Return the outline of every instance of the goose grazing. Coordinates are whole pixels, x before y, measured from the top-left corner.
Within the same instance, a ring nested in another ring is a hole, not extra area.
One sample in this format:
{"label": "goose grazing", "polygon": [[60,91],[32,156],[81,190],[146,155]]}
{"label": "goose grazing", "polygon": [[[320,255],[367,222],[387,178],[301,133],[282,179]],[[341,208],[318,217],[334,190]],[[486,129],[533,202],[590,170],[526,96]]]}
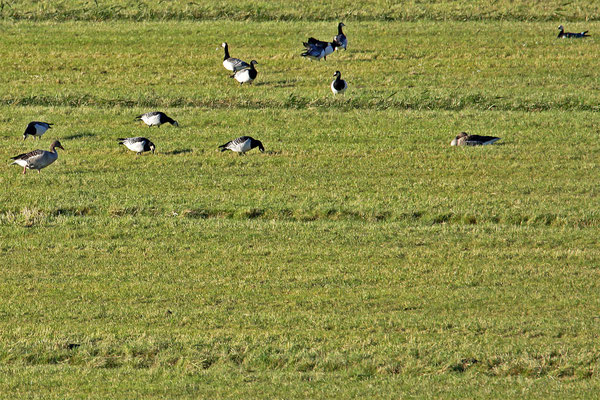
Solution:
{"label": "goose grazing", "polygon": [[223,65],[226,69],[235,73],[244,69],[251,68],[249,64],[237,58],[230,57],[228,49],[228,44],[224,41],[221,46],[224,48],[224,54]]}
{"label": "goose grazing", "polygon": [[142,137],[134,137],[130,138],[118,138],[119,143],[124,145],[130,150],[135,152],[139,155],[147,151],[152,151],[153,154],[155,150],[155,146],[149,139]]}
{"label": "goose grazing", "polygon": [[264,148],[262,142],[251,137],[247,136],[243,136],[219,146],[221,152],[228,150],[239,153],[240,155],[256,147],[258,147],[261,152],[264,152]]}
{"label": "goose grazing", "polygon": [[162,112],[154,111],[155,112],[150,112],[140,115],[135,118],[137,120],[141,120],[149,127],[156,126],[160,127],[163,123],[169,123],[177,127],[179,126],[177,121],[174,120]]}
{"label": "goose grazing", "polygon": [[465,145],[469,146],[484,145],[488,145],[494,143],[501,139],[498,137],[488,136],[470,135],[465,132],[461,132],[459,135],[454,138],[451,142],[451,146],[460,146]]}
{"label": "goose grazing", "polygon": [[336,71],[333,76],[337,78],[331,83],[331,89],[334,95],[340,93],[344,92],[347,88],[348,86],[346,82],[346,81],[341,79],[341,73],[340,71]]}
{"label": "goose grazing", "polygon": [[40,150],[36,150],[26,153],[18,155],[11,158],[14,160],[11,164],[16,164],[23,167],[23,174],[25,174],[27,169],[37,169],[39,174],[41,169],[46,167],[58,159],[58,154],[56,148],[64,149],[58,140],[55,140],[50,147],[50,151]]}
{"label": "goose grazing", "polygon": [[41,122],[37,121],[31,121],[27,126],[24,132],[23,137],[23,141],[28,137],[26,136],[31,136],[40,138],[46,131],[52,127],[52,123]]}
{"label": "goose grazing", "polygon": [[590,36],[587,31],[586,31],[579,33],[564,32],[564,28],[561,24],[558,28],[559,30],[558,38],[583,38],[590,37]]}
{"label": "goose grazing", "polygon": [[305,53],[301,53],[302,56],[317,60],[320,60],[320,58],[324,58],[326,61],[326,57],[334,52],[339,45],[336,41],[330,42],[321,41],[312,37],[308,39],[308,41],[303,43],[306,49]]}
{"label": "goose grazing", "polygon": [[341,21],[338,25],[338,33],[339,34],[334,37],[334,42],[338,44],[338,47],[343,47],[345,51],[347,47],[347,39],[344,33],[343,34],[342,28],[346,25],[342,22]]}
{"label": "goose grazing", "polygon": [[258,64],[254,59],[250,63],[250,68],[245,69],[235,72],[231,77],[236,79],[240,84],[248,83],[251,84],[253,80],[257,77],[257,71],[254,66]]}

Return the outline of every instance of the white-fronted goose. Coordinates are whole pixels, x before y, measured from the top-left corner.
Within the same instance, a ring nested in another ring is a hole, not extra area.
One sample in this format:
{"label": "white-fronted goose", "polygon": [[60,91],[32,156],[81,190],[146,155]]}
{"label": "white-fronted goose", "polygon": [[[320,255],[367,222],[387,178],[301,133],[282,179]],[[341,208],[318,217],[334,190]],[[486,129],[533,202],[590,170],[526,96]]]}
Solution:
{"label": "white-fronted goose", "polygon": [[31,136],[40,138],[49,128],[54,124],[50,123],[35,121],[31,121],[27,126],[24,132],[23,136],[23,140],[25,140],[27,136]]}
{"label": "white-fronted goose", "polygon": [[261,152],[264,152],[264,148],[262,142],[251,137],[247,136],[243,136],[219,146],[221,152],[228,150],[242,154],[256,147],[258,147]]}
{"label": "white-fronted goose", "polygon": [[494,143],[500,139],[499,137],[487,136],[474,135],[470,135],[465,132],[461,132],[459,135],[454,138],[451,142],[451,146],[459,146],[466,145],[470,146],[483,145],[488,145]]}
{"label": "white-fronted goose", "polygon": [[346,82],[346,81],[341,79],[341,73],[340,71],[336,71],[333,76],[337,78],[331,83],[331,89],[334,94],[334,95],[340,93],[344,92],[347,88],[348,86]]}
{"label": "white-fronted goose", "polygon": [[160,127],[163,123],[169,123],[177,127],[179,126],[177,121],[174,120],[168,116],[164,113],[159,111],[153,111],[155,112],[150,112],[140,115],[135,118],[137,120],[141,120],[149,127],[156,126]]}
{"label": "white-fronted goose", "polygon": [[250,63],[250,68],[245,69],[235,72],[231,77],[236,79],[240,84],[248,83],[251,84],[253,80],[257,77],[257,71],[253,65],[258,65],[257,61],[253,60]]}
{"label": "white-fronted goose", "polygon": [[347,39],[345,35],[342,30],[342,28],[346,25],[342,22],[340,22],[338,26],[338,33],[334,38],[334,42],[338,43],[338,47],[343,47],[345,51],[347,47]]}
{"label": "white-fronted goose", "polygon": [[41,169],[46,167],[58,159],[58,154],[56,148],[64,149],[58,140],[55,140],[50,147],[50,151],[40,150],[36,150],[26,153],[18,155],[11,158],[14,160],[11,164],[16,164],[23,167],[23,174],[25,174],[27,169],[37,169],[39,174]]}
{"label": "white-fronted goose", "polygon": [[249,64],[237,58],[231,57],[228,50],[228,44],[223,41],[222,46],[224,49],[224,53],[223,65],[226,69],[235,73],[236,72],[250,67]]}
{"label": "white-fronted goose", "polygon": [[586,33],[590,31],[586,31],[579,33],[564,32],[564,28],[561,24],[558,28],[559,30],[558,38],[583,38],[590,37],[590,35]]}
{"label": "white-fronted goose", "polygon": [[151,151],[153,154],[155,150],[155,146],[149,139],[142,137],[134,137],[130,138],[118,138],[119,143],[124,145],[130,150],[135,152],[139,155],[147,151]]}

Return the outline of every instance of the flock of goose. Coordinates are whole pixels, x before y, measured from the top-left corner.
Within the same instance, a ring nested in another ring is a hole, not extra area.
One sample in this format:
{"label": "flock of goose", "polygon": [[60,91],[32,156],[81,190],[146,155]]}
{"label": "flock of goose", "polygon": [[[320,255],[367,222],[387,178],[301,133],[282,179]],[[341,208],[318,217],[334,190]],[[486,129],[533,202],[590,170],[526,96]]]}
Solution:
{"label": "flock of goose", "polygon": [[[56,161],[58,157],[57,148],[64,149],[59,140],[54,140],[51,145],[49,151],[43,150],[36,150],[12,157],[12,163],[23,167],[23,175],[29,169],[41,170]],[[345,26],[341,21],[338,25],[338,33],[331,42],[322,41],[311,37],[304,43],[305,51],[300,55],[313,60],[325,59],[338,48],[346,50],[348,42],[346,37],[341,28]],[[224,50],[223,66],[234,74],[229,76],[235,79],[241,84],[247,83],[251,84],[256,78],[258,73],[254,66],[259,64],[255,59],[249,63],[230,56],[228,43],[224,42],[222,46]],[[243,154],[257,147],[263,153],[264,147],[261,141],[248,136],[241,136],[218,147],[220,151],[230,150],[239,154]],[[497,142],[501,138],[490,136],[470,135],[466,132],[462,132],[451,141],[450,146],[465,146],[488,145]],[[130,138],[119,138],[118,142],[139,155],[148,151],[155,152],[155,144],[145,137],[132,137]],[[137,116],[135,120],[141,120],[149,127],[155,126],[159,127],[167,122],[178,128],[179,123],[162,112],[156,111]],[[29,135],[39,139],[48,130],[52,128],[52,123],[33,121],[27,125],[23,135],[24,141]],[[333,74],[335,78],[330,87],[334,95],[345,91],[348,86],[347,82],[341,79],[341,72],[337,71]],[[587,31],[577,33],[565,32],[564,27],[560,24],[558,38],[586,38],[590,36]]]}

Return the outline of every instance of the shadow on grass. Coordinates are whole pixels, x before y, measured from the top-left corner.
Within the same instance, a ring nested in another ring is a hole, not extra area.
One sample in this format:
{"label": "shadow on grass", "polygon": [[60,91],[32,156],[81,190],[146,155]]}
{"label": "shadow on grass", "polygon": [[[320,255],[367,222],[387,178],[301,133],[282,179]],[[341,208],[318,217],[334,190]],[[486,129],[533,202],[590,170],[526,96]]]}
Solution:
{"label": "shadow on grass", "polygon": [[95,137],[96,135],[97,134],[84,132],[85,133],[79,133],[67,136],[62,139],[67,140],[71,140],[84,138],[91,137]]}
{"label": "shadow on grass", "polygon": [[189,153],[193,152],[193,150],[188,148],[189,149],[179,149],[167,152],[162,152],[162,154],[167,155],[175,155]]}
{"label": "shadow on grass", "polygon": [[296,84],[298,80],[296,79],[282,79],[284,80],[270,81],[261,81],[254,83],[253,84],[253,85],[258,86],[263,86],[282,87],[282,88],[289,87],[294,87]]}

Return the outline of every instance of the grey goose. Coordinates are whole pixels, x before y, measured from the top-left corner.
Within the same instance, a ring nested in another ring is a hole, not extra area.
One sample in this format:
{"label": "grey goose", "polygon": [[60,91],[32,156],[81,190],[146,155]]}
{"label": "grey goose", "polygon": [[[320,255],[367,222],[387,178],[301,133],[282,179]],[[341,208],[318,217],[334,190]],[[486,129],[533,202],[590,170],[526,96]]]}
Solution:
{"label": "grey goose", "polygon": [[238,81],[241,84],[247,83],[251,84],[257,76],[257,71],[253,65],[258,65],[258,61],[252,60],[250,63],[250,68],[240,70],[234,73],[231,77]]}
{"label": "grey goose", "polygon": [[483,145],[490,145],[501,139],[498,137],[490,136],[470,135],[465,132],[462,132],[454,138],[451,142],[451,146],[461,146],[466,145],[470,146]]}
{"label": "grey goose", "polygon": [[221,152],[228,150],[239,153],[240,155],[256,147],[258,147],[261,152],[264,152],[264,148],[262,142],[251,137],[247,136],[243,136],[238,138],[219,146]]}
{"label": "grey goose", "polygon": [[26,136],[31,136],[40,138],[47,130],[51,128],[53,124],[51,123],[36,121],[31,121],[27,126],[24,132],[23,137],[23,141],[28,137]]}
{"label": "grey goose", "polygon": [[58,154],[56,148],[64,149],[58,140],[55,140],[50,147],[50,151],[40,150],[36,150],[10,158],[14,160],[11,164],[16,164],[23,167],[23,174],[25,174],[27,169],[37,169],[39,174],[41,169],[48,166],[58,159]]}
{"label": "grey goose", "polygon": [[130,150],[135,152],[139,155],[147,151],[151,151],[153,154],[155,150],[155,145],[148,139],[144,137],[134,137],[130,138],[118,138],[119,144],[122,144]]}
{"label": "grey goose", "polygon": [[590,31],[586,31],[578,33],[564,32],[564,28],[561,24],[558,28],[559,30],[558,38],[586,38],[591,36],[587,33]]}
{"label": "grey goose", "polygon": [[153,111],[155,112],[150,112],[140,115],[135,118],[137,120],[141,120],[149,127],[155,126],[160,127],[162,124],[169,123],[177,127],[179,126],[178,122],[174,120],[168,116],[164,113],[159,111]]}
{"label": "grey goose", "polygon": [[342,28],[346,25],[342,22],[341,21],[338,25],[338,33],[334,38],[334,42],[338,43],[338,47],[343,47],[345,51],[347,47],[347,39],[344,33],[343,34]]}
{"label": "grey goose", "polygon": [[334,94],[334,95],[340,93],[344,92],[347,88],[348,86],[346,82],[346,81],[341,79],[341,73],[340,71],[336,71],[333,76],[337,78],[331,83],[331,89]]}
{"label": "grey goose", "polygon": [[224,41],[221,46],[224,48],[224,53],[223,66],[228,70],[235,73],[242,70],[250,67],[250,65],[244,61],[240,60],[241,59],[231,57],[228,50],[228,44]]}

